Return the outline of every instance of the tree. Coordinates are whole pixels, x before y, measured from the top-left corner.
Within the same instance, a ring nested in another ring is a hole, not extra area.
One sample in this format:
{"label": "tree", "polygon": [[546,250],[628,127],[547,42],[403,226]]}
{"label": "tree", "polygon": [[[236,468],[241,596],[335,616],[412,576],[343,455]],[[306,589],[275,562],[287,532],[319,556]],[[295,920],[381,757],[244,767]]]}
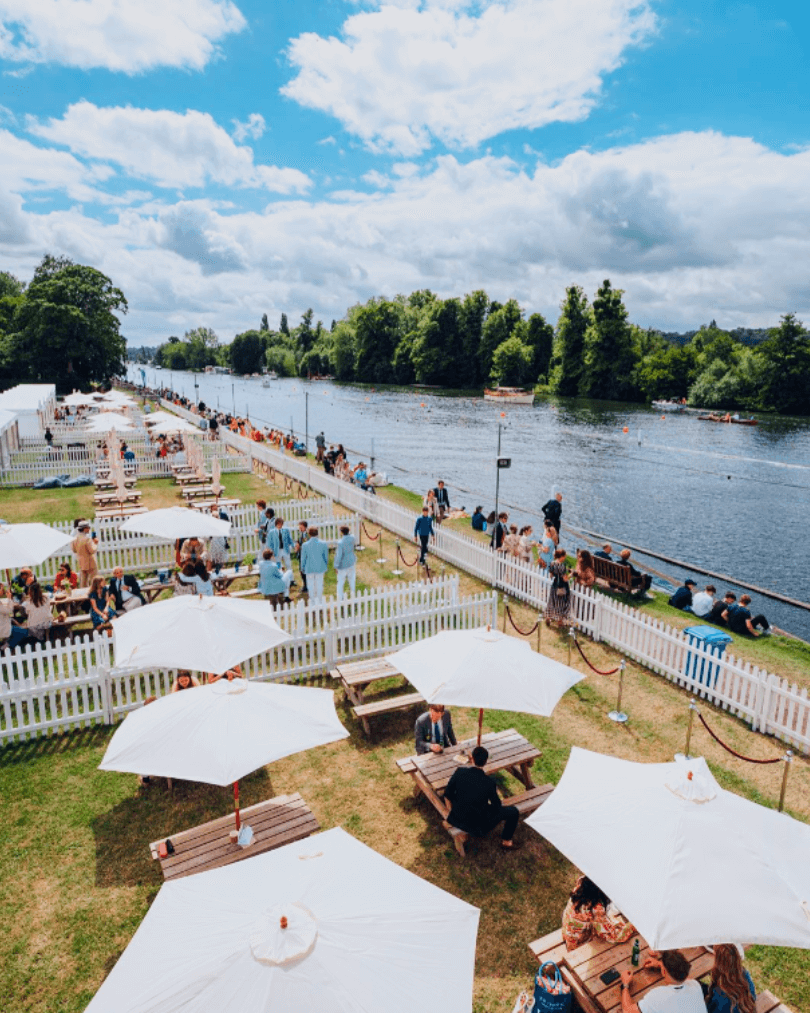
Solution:
{"label": "tree", "polygon": [[593,318],[586,332],[583,350],[583,368],[578,391],[582,396],[615,400],[631,400],[636,393],[633,379],[636,362],[631,328],[627,321],[627,311],[622,300],[623,290],[614,290],[609,280],[605,280],[598,291],[593,303]]}
{"label": "tree", "polygon": [[387,383],[394,382],[393,358],[398,344],[402,336],[403,307],[395,302],[384,299],[372,299],[357,311],[355,320],[356,332],[355,357],[355,375],[359,381],[373,383]]}
{"label": "tree", "polygon": [[591,316],[587,298],[581,287],[574,285],[567,287],[566,297],[562,304],[552,350],[550,385],[552,392],[566,396],[576,395],[579,389],[582,367],[584,340]]}
{"label": "tree", "polygon": [[9,272],[0,271],[0,299],[7,297],[16,297],[22,295],[25,289],[25,283],[21,281]]}
{"label": "tree", "polygon": [[533,349],[523,343],[517,335],[513,335],[497,347],[493,356],[493,361],[491,378],[494,383],[504,386],[520,386],[526,381],[533,362]]}
{"label": "tree", "polygon": [[487,378],[480,372],[480,350],[489,301],[487,294],[482,290],[477,290],[465,296],[462,305],[460,324],[460,334],[461,354],[457,357],[458,371],[457,386],[464,388],[476,387]]}
{"label": "tree", "polygon": [[336,324],[333,334],[332,368],[337,379],[346,381],[354,379],[356,354],[355,345],[355,331],[351,324],[346,321],[341,321]]}
{"label": "tree", "polygon": [[770,336],[757,347],[756,351],[762,365],[762,375],[759,397],[762,407],[774,409],[779,412],[806,415],[810,414],[810,336],[802,324],[792,312],[781,317],[780,326],[773,329]]}
{"label": "tree", "polygon": [[107,382],[113,375],[123,372],[126,355],[126,341],[120,333],[120,322],[115,313],[127,313],[127,302],[121,290],[115,287],[107,276],[93,268],[75,264],[62,258],[46,256],[36,270],[16,315],[13,353],[21,374],[34,381],[55,381],[60,391],[97,382]]}
{"label": "tree", "polygon": [[192,370],[202,370],[208,365],[213,365],[217,363],[218,356],[219,340],[217,334],[210,328],[198,327],[185,333],[183,342],[187,345],[186,354],[186,368]]}
{"label": "tree", "polygon": [[[491,303],[490,312],[484,324],[479,351],[480,374],[483,379],[491,374],[494,353],[497,347],[510,337],[522,318],[522,312],[516,300],[510,299],[503,305]],[[492,306],[498,307],[492,310]]]}
{"label": "tree", "polygon": [[545,379],[548,374],[552,351],[554,336],[554,329],[540,313],[533,313],[526,322],[520,336],[524,343],[531,351],[532,357],[527,376],[528,381],[535,385],[541,377]]}
{"label": "tree", "polygon": [[313,347],[315,339],[315,333],[312,327],[313,313],[313,309],[307,309],[302,316],[301,324],[296,330],[296,338],[299,349],[302,355],[307,353]]}
{"label": "tree", "polygon": [[282,312],[280,320],[279,331],[284,334],[288,335],[290,334],[287,317],[286,313]]}
{"label": "tree", "polygon": [[261,332],[250,330],[235,336],[230,345],[229,354],[232,370],[237,373],[248,374],[261,372],[266,357]]}
{"label": "tree", "polygon": [[429,305],[424,316],[416,330],[411,349],[411,358],[417,382],[455,387],[459,381],[456,360],[460,347],[460,330],[461,304],[458,299],[449,299],[444,301],[438,300]]}

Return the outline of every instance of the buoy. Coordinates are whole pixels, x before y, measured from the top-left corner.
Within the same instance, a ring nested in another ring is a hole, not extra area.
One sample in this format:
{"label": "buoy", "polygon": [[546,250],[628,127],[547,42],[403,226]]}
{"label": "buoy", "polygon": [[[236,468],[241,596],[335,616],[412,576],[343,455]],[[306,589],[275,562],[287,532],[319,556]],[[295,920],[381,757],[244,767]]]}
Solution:
{"label": "buoy", "polygon": [[368,396],[367,398],[366,396],[365,401],[367,401],[368,403],[369,399]]}
{"label": "buoy", "polygon": [[501,412],[500,415],[501,418],[505,418],[506,416],[505,412]]}
{"label": "buoy", "polygon": [[420,405],[421,407],[425,407],[425,403],[423,401]]}
{"label": "buoy", "polygon": [[665,420],[665,416],[663,414],[661,417],[661,420]]}
{"label": "buoy", "polygon": [[627,433],[629,432],[629,428],[626,426],[622,429],[623,433]]}

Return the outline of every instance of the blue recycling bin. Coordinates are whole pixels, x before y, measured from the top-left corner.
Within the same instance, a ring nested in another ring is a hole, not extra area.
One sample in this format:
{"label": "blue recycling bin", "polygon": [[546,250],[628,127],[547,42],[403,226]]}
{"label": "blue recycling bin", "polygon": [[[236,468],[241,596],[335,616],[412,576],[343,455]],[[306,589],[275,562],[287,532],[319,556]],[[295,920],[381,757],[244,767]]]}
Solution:
{"label": "blue recycling bin", "polygon": [[[688,639],[689,647],[699,647],[711,650],[715,656],[721,658],[727,646],[733,639],[730,635],[712,626],[703,625],[685,628],[684,632]],[[702,655],[692,651],[687,651],[684,671],[685,675],[706,686],[715,684],[719,674],[719,665],[713,663]]]}

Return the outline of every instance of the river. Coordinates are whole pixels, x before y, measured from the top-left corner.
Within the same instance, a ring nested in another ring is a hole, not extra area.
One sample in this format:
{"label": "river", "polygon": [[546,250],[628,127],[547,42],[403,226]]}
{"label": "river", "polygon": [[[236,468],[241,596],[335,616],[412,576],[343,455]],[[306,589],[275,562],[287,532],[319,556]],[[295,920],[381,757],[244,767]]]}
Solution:
{"label": "river", "polygon": [[[374,456],[377,470],[386,471],[393,482],[421,494],[440,477],[447,481],[453,506],[494,508],[499,424],[501,428],[501,455],[511,458],[511,468],[500,472],[500,502],[517,524],[532,523],[537,531],[540,506],[557,490],[563,492],[563,524],[611,536],[615,546],[626,542],[805,601],[810,601],[807,524],[810,513],[810,418],[764,416],[755,428],[697,421],[697,413],[666,414],[635,404],[556,398],[538,400],[534,406],[503,407],[469,395],[403,388],[374,390],[354,385],[281,379],[264,388],[258,379],[145,369],[148,386],[167,385],[193,399],[198,384],[198,399],[259,422],[304,434],[308,401],[308,430],[311,449],[317,432],[324,430],[327,442],[344,443],[353,462]],[[810,612],[753,594],[753,610],[763,612],[777,625],[810,641]],[[701,576],[634,553],[640,560],[676,578]],[[743,589],[714,581],[720,593],[728,586],[739,594]],[[140,383],[139,367],[130,367],[130,378]]]}

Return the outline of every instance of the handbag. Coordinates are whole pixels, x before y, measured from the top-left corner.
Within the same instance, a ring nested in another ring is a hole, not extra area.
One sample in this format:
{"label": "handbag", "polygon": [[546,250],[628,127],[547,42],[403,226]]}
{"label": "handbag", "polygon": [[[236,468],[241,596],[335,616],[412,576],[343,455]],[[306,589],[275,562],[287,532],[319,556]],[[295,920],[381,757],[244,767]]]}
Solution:
{"label": "handbag", "polygon": [[[547,961],[542,964],[538,972],[535,984],[533,1013],[569,1013],[572,1005],[572,997],[569,985],[562,980],[559,968],[555,962]],[[554,974],[553,978],[544,973],[547,968],[553,968]]]}

